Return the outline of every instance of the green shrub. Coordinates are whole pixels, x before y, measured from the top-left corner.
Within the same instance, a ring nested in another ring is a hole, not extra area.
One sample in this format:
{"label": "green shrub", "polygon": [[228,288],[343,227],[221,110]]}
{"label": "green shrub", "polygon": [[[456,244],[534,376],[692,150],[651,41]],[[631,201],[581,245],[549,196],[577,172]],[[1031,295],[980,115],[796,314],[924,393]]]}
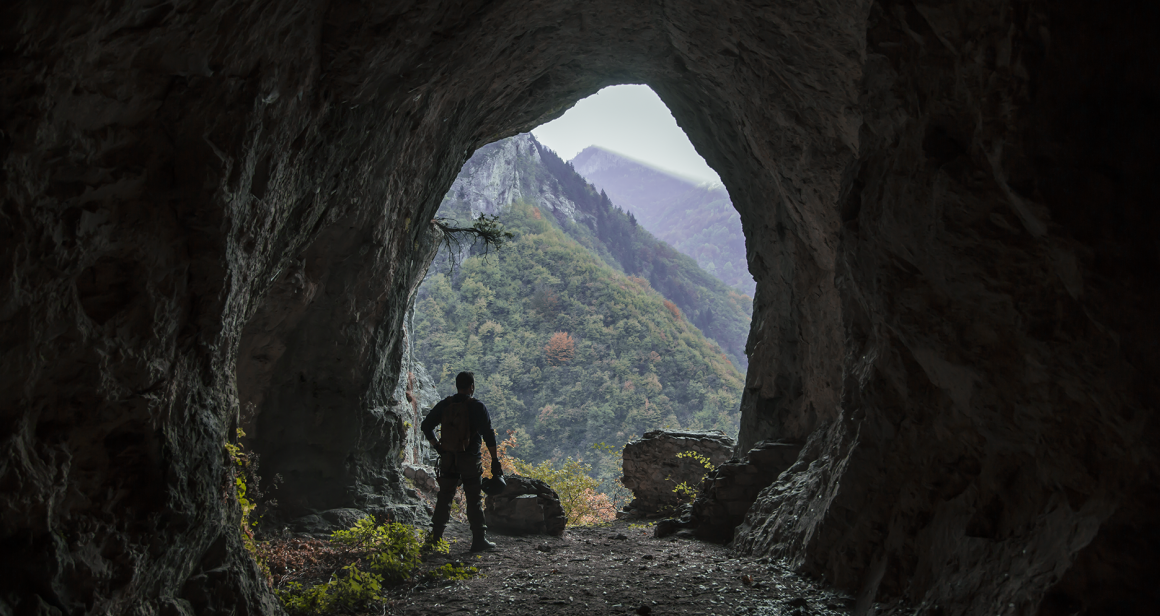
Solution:
{"label": "green shrub", "polygon": [[707,470],[702,476],[694,485],[690,485],[686,482],[682,482],[674,487],[673,492],[683,497],[691,504],[696,498],[699,485],[709,473],[716,469],[707,456],[691,450],[677,453],[676,458],[683,458],[692,459],[700,463]]}
{"label": "green shrub", "polygon": [[[239,523],[239,533],[246,549],[266,579],[270,581],[272,576],[268,566],[262,557],[260,548],[254,534],[253,528],[257,526],[258,520],[252,519],[252,515],[257,506],[257,497],[261,496],[257,489],[257,454],[245,451],[239,440],[245,436],[243,429],[239,428],[235,431],[240,444],[225,442],[224,447],[229,460],[233,478],[234,490],[241,512]],[[252,495],[249,483],[255,484]]]}
{"label": "green shrub", "polygon": [[[403,583],[414,578],[420,569],[422,553],[437,552],[447,554],[451,549],[446,539],[432,542],[426,532],[405,524],[390,522],[379,525],[370,517],[364,517],[349,529],[336,531],[331,534],[331,543],[346,547],[350,555],[360,557],[360,561],[346,566],[341,570],[345,575],[336,572],[328,582],[307,587],[297,583],[287,584],[285,589],[275,590],[276,594],[287,610],[293,615],[322,614],[338,611],[362,610],[373,604],[385,600],[381,594],[384,586]],[[477,569],[459,564],[448,564],[428,572],[427,576],[450,580],[467,579],[478,573]]]}
{"label": "green shrub", "polygon": [[377,526],[370,517],[365,517],[349,529],[333,532],[331,538],[333,542],[353,548],[369,551],[366,563],[369,569],[380,576],[388,583],[396,583],[409,579],[421,563],[421,550],[424,544],[425,532],[408,525],[392,522]]}
{"label": "green shrub", "polygon": [[360,570],[352,563],[343,569],[346,573],[345,577],[340,577],[336,574],[326,584],[319,584],[306,588],[297,583],[289,583],[286,590],[275,590],[276,595],[290,614],[318,614],[332,612],[338,610],[350,610],[363,609],[384,599],[380,594],[383,583],[382,576]]}

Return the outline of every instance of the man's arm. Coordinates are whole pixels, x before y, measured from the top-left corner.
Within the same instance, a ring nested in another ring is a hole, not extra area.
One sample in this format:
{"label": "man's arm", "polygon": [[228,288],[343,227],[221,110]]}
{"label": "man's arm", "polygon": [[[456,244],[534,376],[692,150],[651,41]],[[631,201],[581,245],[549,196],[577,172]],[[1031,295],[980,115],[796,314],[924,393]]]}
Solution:
{"label": "man's arm", "polygon": [[502,466],[498,458],[498,452],[495,432],[491,425],[490,416],[485,405],[479,402],[479,413],[475,419],[478,424],[476,427],[488,449],[491,455],[491,471],[493,476],[503,475]]}
{"label": "man's arm", "polygon": [[441,446],[434,433],[434,428],[441,424],[441,418],[443,407],[443,403],[441,400],[432,410],[423,421],[420,426],[422,432],[432,446],[437,452],[441,451]]}

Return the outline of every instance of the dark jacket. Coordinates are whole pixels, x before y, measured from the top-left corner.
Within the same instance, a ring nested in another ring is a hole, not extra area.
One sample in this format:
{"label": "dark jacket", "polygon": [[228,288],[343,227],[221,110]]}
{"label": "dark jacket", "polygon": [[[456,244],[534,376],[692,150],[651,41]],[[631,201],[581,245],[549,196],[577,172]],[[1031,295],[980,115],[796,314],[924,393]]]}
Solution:
{"label": "dark jacket", "polygon": [[485,442],[493,451],[496,446],[496,439],[494,431],[491,425],[490,416],[484,404],[477,400],[458,393],[437,403],[421,424],[420,428],[429,441],[435,442],[434,429],[441,424],[444,410],[451,401],[456,400],[462,401],[466,399],[468,404],[468,412],[472,435],[471,443],[468,447],[467,452],[479,455],[481,448],[481,443]]}

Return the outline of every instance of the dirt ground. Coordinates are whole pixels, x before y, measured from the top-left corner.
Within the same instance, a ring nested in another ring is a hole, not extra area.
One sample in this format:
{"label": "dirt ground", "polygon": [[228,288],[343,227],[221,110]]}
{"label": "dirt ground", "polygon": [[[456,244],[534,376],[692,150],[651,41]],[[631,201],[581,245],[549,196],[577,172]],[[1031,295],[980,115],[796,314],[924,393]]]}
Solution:
{"label": "dirt ground", "polygon": [[446,538],[454,541],[450,554],[427,556],[424,569],[455,561],[477,567],[480,575],[466,581],[399,588],[389,592],[388,613],[406,615],[484,614],[505,615],[543,614],[562,615],[622,614],[671,615],[732,615],[805,616],[849,613],[854,602],[848,597],[823,588],[763,559],[735,557],[726,547],[685,538],[654,539],[651,525],[619,521],[603,527],[570,527],[562,538],[540,536],[522,537],[488,534],[498,549],[476,555],[468,552],[471,536],[465,524],[455,523],[448,527]]}

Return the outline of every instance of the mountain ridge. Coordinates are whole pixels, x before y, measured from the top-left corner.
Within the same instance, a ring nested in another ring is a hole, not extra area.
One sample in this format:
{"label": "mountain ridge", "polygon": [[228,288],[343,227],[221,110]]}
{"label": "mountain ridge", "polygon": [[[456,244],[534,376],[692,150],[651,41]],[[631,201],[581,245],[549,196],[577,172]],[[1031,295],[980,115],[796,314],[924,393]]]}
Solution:
{"label": "mountain ridge", "polygon": [[609,148],[594,144],[584,148],[568,161],[581,175],[586,177],[587,173],[599,170],[598,162],[609,161],[615,164],[621,160],[628,161],[686,182],[692,187],[704,185],[723,186],[720,181],[702,180],[694,176],[678,172]]}
{"label": "mountain ridge", "polygon": [[733,206],[725,187],[721,183],[701,182],[599,146],[588,146],[569,161],[574,170],[594,186],[604,191],[615,204],[633,214],[643,226],[658,238],[695,259],[700,267],[737,291],[752,297],[756,284],[748,270],[746,243],[739,215]]}
{"label": "mountain ridge", "polygon": [[538,142],[531,134],[525,133],[487,145],[477,150],[453,182],[440,209],[440,215],[452,215],[464,222],[481,214],[502,216],[515,203],[524,202],[550,215],[561,230],[618,272],[645,278],[652,287],[679,307],[693,325],[722,347],[732,363],[743,371],[749,366],[745,351],[753,299],[737,292],[712,274],[703,270],[694,259],[655,237],[637,222],[634,216],[618,207],[550,149]]}

